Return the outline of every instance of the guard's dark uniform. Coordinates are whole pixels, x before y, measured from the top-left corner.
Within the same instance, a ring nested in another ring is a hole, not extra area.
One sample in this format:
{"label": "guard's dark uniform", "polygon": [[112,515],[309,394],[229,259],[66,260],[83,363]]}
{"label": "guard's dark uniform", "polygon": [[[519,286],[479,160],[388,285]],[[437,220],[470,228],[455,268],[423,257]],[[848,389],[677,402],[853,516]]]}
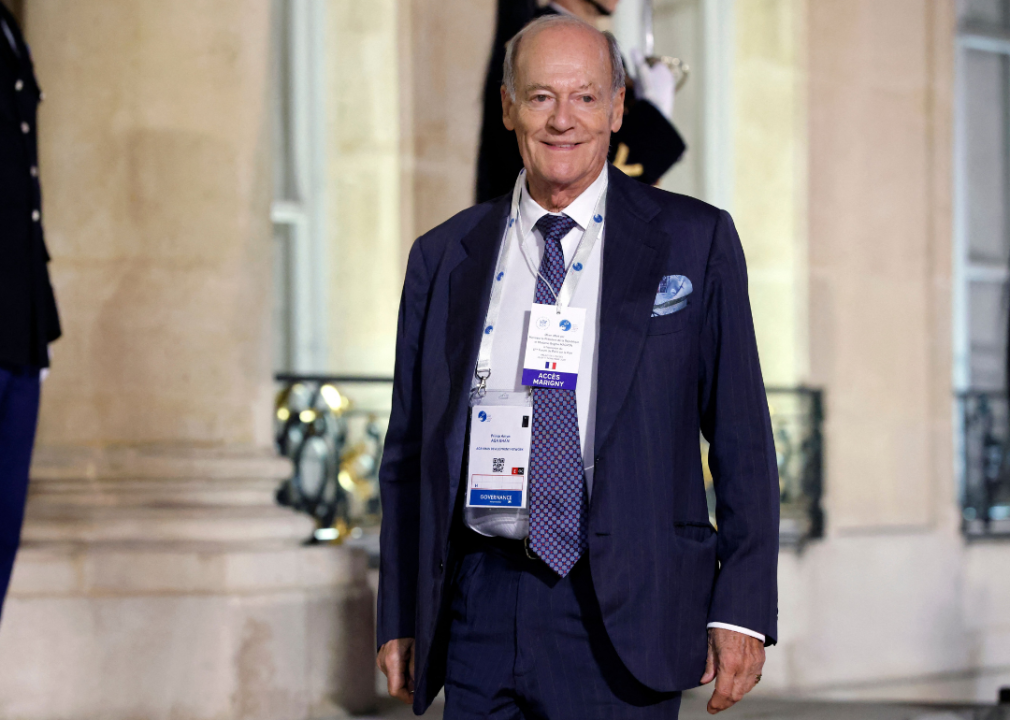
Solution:
{"label": "guard's dark uniform", "polygon": [[60,336],[60,326],[47,268],[49,257],[43,239],[41,197],[37,153],[36,112],[41,95],[34,73],[30,54],[13,16],[0,3],[0,14],[10,34],[0,30],[0,364],[42,367],[48,366],[47,344]]}
{"label": "guard's dark uniform", "polygon": [[[523,166],[514,132],[507,131],[502,122],[501,88],[506,42],[533,19],[545,15],[558,14],[552,7],[537,10],[535,0],[499,0],[495,40],[484,89],[483,119],[478,159],[476,201],[483,202],[512,191],[517,176]],[[621,129],[612,135],[608,159],[630,175],[647,184],[655,184],[680,158],[687,147],[676,129],[649,101],[635,99],[633,87],[629,82],[625,103],[625,113]]]}
{"label": "guard's dark uniform", "polygon": [[60,336],[60,326],[47,268],[49,257],[43,240],[41,199],[37,154],[36,111],[41,97],[28,49],[12,14],[0,3],[0,610],[20,538],[39,403],[40,369],[49,365],[47,344]]}

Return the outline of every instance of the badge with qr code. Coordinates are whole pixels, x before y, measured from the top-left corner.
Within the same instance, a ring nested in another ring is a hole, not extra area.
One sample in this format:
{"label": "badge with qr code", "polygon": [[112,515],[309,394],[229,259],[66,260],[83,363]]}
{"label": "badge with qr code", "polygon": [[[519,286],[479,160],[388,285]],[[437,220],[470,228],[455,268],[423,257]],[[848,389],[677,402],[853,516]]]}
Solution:
{"label": "badge with qr code", "polygon": [[[526,506],[526,481],[528,474],[532,424],[532,407],[528,403],[528,393],[496,393],[492,391],[485,398],[487,404],[476,405],[471,410],[467,493],[465,507],[498,508],[522,508]],[[489,404],[496,401],[516,400],[523,403],[519,405]]]}

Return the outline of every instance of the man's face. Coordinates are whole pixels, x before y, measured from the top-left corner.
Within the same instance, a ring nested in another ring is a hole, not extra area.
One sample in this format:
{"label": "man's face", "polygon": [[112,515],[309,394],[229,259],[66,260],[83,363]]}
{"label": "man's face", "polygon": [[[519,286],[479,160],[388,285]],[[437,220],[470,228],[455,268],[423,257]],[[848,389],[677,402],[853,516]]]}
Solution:
{"label": "man's face", "polygon": [[608,153],[611,133],[619,129],[622,123],[624,88],[615,95],[612,91],[608,48],[605,39],[590,30],[577,27],[565,26],[545,30],[524,39],[519,49],[516,72],[516,97],[513,102],[503,87],[502,94],[505,127],[516,132],[521,156],[532,182],[540,181],[552,187],[564,187],[591,183],[603,168]]}

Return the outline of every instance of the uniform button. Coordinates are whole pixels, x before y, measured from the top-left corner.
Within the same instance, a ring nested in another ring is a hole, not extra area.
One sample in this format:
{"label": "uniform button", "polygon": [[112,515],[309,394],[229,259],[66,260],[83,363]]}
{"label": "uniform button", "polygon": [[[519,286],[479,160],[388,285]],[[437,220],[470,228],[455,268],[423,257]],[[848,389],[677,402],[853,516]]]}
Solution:
{"label": "uniform button", "polygon": [[440,561],[439,564],[439,572],[442,572],[444,569],[444,562]]}
{"label": "uniform button", "polygon": [[30,132],[30,127],[28,123],[26,122],[22,122],[21,125],[21,129],[22,133],[27,134]]}
{"label": "uniform button", "polygon": [[37,178],[39,174],[37,166],[33,165],[30,169],[30,174],[33,178]]}
{"label": "uniform button", "polygon": [[41,215],[39,210],[37,209],[36,209],[32,211],[32,215],[31,216],[33,221],[38,222],[40,219]]}
{"label": "uniform button", "polygon": [[15,83],[15,91],[19,92],[23,89],[24,85],[23,80],[19,79],[17,79]]}

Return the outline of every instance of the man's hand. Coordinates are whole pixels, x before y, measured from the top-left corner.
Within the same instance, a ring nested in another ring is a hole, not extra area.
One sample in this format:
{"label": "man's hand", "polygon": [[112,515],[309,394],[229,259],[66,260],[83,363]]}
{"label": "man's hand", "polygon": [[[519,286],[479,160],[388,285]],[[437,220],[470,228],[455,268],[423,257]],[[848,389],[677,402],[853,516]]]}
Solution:
{"label": "man's hand", "polygon": [[764,645],[759,639],[731,630],[720,628],[709,628],[708,633],[708,653],[705,673],[700,682],[705,685],[715,679],[715,689],[707,707],[709,714],[715,714],[727,709],[743,698],[758,682],[765,659]]}
{"label": "man's hand", "polygon": [[389,695],[398,699],[407,704],[412,704],[414,688],[414,638],[398,638],[387,642],[381,646],[377,659],[377,667],[386,675]]}

